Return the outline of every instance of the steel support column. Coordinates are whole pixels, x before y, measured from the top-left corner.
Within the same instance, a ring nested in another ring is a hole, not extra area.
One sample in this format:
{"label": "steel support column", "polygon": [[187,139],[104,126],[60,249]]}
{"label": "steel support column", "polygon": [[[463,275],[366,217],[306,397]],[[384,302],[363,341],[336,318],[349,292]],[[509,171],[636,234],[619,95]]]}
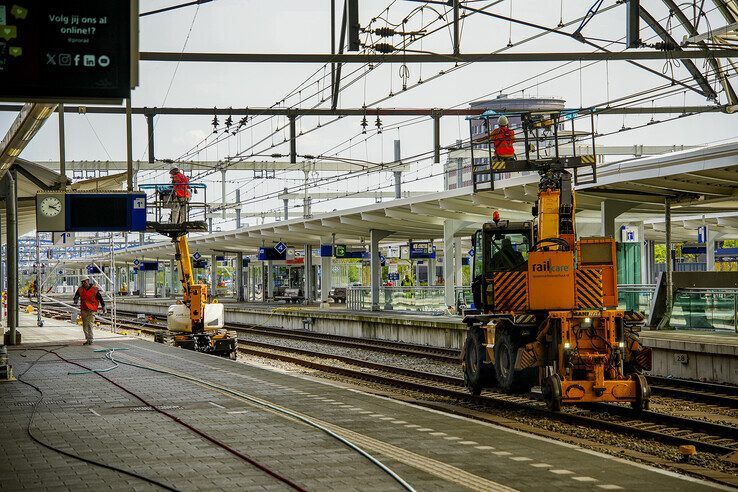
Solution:
{"label": "steel support column", "polygon": [[172,298],[176,297],[176,287],[179,280],[177,273],[176,268],[175,260],[169,260],[170,275],[169,276],[169,283],[170,285],[169,294]]}
{"label": "steel support column", "polygon": [[59,104],[57,108],[58,114],[58,125],[59,147],[59,172],[64,178],[66,175],[66,166],[65,135],[64,104]]}
{"label": "steel support column", "polygon": [[9,331],[6,335],[5,341],[9,345],[16,345],[16,340],[19,316],[18,309],[18,243],[17,214],[17,184],[15,171],[11,170],[5,174],[5,197],[7,237],[7,304],[8,308],[7,319],[7,326]]}
{"label": "steel support column", "polygon": [[289,121],[290,159],[290,163],[297,163],[297,152],[296,137],[297,139],[296,130],[296,115],[288,115]]}
{"label": "steel support column", "polygon": [[226,207],[227,181],[227,170],[222,168],[221,173],[221,195],[222,215],[222,219],[226,219],[227,214]]}
{"label": "steel support column", "polygon": [[312,246],[308,244],[304,244],[304,292],[305,304],[309,304],[314,299],[313,290],[314,284],[312,254]]}
{"label": "steel support column", "polygon": [[145,115],[147,124],[148,144],[148,163],[155,163],[155,150],[154,119],[155,113],[151,112],[147,112]]}
{"label": "steel support column", "polygon": [[435,111],[432,113],[433,125],[433,137],[434,159],[434,163],[440,164],[441,143],[440,142],[440,122],[442,113],[439,111]]}
{"label": "steel support column", "polygon": [[380,310],[379,298],[381,281],[381,266],[379,248],[379,242],[391,234],[393,232],[377,229],[370,229],[370,258],[371,284],[371,310],[376,311]]}
{"label": "steel support column", "polygon": [[236,300],[240,302],[244,301],[244,285],[243,252],[237,252],[236,257],[236,263],[235,267],[236,275]]}
{"label": "steel support column", "polygon": [[708,224],[707,226],[706,249],[706,271],[715,271],[715,257],[716,247],[715,243],[718,239],[724,235],[722,232],[712,230]]}
{"label": "steel support column", "polygon": [[132,118],[131,101],[130,97],[126,99],[126,139],[127,161],[127,191],[131,192],[134,188],[133,181],[133,176],[134,172],[133,167],[132,133]]}
{"label": "steel support column", "polygon": [[214,253],[211,256],[211,265],[210,272],[211,270],[210,289],[210,297],[212,298],[216,297],[217,281],[217,257]]}
{"label": "steel support column", "polygon": [[[320,264],[321,268],[321,283],[320,296],[321,306],[326,307],[328,302],[331,287],[332,273],[332,254],[324,256],[321,250],[321,260]],[[333,238],[321,238],[321,246],[330,244],[333,248]]]}
{"label": "steel support column", "polygon": [[[401,198],[402,190],[401,192],[402,184],[402,171],[395,171],[393,172],[395,184],[395,199]],[[401,163],[401,144],[400,140],[394,140],[394,163],[399,164]]]}
{"label": "steel support column", "polygon": [[266,289],[266,296],[265,300],[267,299],[271,300],[274,296],[274,280],[273,263],[271,259],[266,262],[266,278],[267,282]]}
{"label": "steel support column", "polygon": [[666,289],[665,297],[666,303],[666,308],[661,322],[658,328],[660,329],[668,326],[672,312],[673,302],[673,254],[672,235],[671,212],[671,198],[665,198],[665,233],[666,265],[665,279]]}
{"label": "steel support column", "polygon": [[235,200],[237,205],[235,209],[236,219],[236,228],[239,229],[241,228],[241,206],[240,189],[236,189],[235,195],[236,194]]}

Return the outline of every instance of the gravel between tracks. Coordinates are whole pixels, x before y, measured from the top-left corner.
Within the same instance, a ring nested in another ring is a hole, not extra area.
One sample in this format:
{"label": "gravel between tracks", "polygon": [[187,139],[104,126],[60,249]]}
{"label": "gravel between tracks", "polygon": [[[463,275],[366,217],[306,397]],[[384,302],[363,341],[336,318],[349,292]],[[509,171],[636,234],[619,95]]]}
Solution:
{"label": "gravel between tracks", "polygon": [[286,348],[291,348],[316,351],[333,355],[338,355],[372,362],[421,371],[431,372],[445,376],[464,377],[459,363],[454,365],[426,358],[413,356],[387,353],[365,349],[359,349],[328,344],[320,342],[313,342],[283,338],[276,336],[239,332],[239,339],[280,345]]}

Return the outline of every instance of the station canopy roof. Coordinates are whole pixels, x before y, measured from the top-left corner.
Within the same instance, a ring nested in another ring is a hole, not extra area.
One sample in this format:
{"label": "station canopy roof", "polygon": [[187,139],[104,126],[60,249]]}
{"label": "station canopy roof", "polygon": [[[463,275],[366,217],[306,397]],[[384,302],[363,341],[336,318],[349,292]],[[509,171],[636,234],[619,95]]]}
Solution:
{"label": "station canopy roof", "polygon": [[[619,223],[643,223],[645,239],[664,240],[664,202],[667,197],[672,200],[673,237],[675,241],[695,241],[697,228],[704,223],[718,227],[725,238],[738,238],[738,142],[601,165],[598,169],[598,183],[577,186],[577,229],[580,236],[592,236],[601,234],[601,208],[604,200],[616,200],[632,207],[617,219]],[[519,175],[494,182],[496,190],[474,193],[470,187],[399,199],[343,210],[328,212],[309,218],[298,218],[242,228],[237,230],[190,236],[190,249],[204,255],[242,252],[253,253],[261,246],[272,246],[280,241],[298,248],[306,244],[315,246],[334,242],[346,244],[368,243],[371,229],[390,231],[384,242],[402,242],[410,240],[442,239],[444,221],[450,219],[459,221],[456,237],[468,237],[498,209],[507,220],[531,220],[531,207],[537,196],[538,175]],[[165,259],[173,257],[174,248],[168,239],[161,242],[132,248],[116,253],[118,261],[131,261],[135,259]]]}

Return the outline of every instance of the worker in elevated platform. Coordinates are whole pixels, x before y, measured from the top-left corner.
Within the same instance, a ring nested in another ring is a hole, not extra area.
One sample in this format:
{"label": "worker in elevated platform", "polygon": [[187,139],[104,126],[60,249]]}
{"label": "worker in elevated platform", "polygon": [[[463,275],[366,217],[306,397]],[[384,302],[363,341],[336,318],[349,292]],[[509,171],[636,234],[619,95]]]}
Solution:
{"label": "worker in elevated platform", "polygon": [[187,210],[191,195],[188,177],[178,168],[176,167],[170,170],[170,174],[173,186],[172,193],[172,210],[170,222],[174,224],[181,224],[187,221],[188,212]]}
{"label": "worker in elevated platform", "polygon": [[104,314],[106,310],[104,300],[97,286],[95,286],[89,277],[84,277],[79,288],[78,288],[72,301],[76,305],[80,302],[80,313],[82,321],[83,330],[86,340],[84,345],[91,345],[93,342],[93,328],[94,316],[100,306]]}
{"label": "worker in elevated platform", "polygon": [[498,118],[498,128],[494,129],[490,134],[490,139],[494,146],[496,157],[503,159],[509,159],[515,156],[514,146],[513,146],[516,140],[514,130],[510,129],[507,116],[503,115]]}

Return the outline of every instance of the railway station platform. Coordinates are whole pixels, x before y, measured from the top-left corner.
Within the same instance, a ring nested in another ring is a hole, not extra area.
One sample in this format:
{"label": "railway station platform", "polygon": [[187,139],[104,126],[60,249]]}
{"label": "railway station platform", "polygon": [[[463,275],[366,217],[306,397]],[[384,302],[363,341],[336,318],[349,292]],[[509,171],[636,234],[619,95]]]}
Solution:
{"label": "railway station platform", "polygon": [[[242,324],[275,327],[291,330],[307,330],[323,333],[362,338],[380,339],[456,349],[462,349],[466,334],[466,327],[458,316],[438,316],[392,312],[348,311],[342,307],[327,309],[279,304],[225,302],[226,323]],[[700,380],[708,382],[738,384],[738,334],[682,330],[642,331],[643,343],[652,348],[654,354],[652,375]],[[144,299],[118,300],[119,311],[165,316],[169,305],[175,301],[169,299]]]}
{"label": "railway station platform", "polygon": [[[326,432],[342,437],[373,456],[417,490],[540,490],[543,483],[547,489],[588,490],[715,490],[715,485],[574,446],[362,392],[357,388],[271,368],[191,352],[143,340],[117,336],[98,340],[90,347],[71,342],[65,330],[74,331],[72,324],[52,320],[34,336],[31,329],[23,345],[11,348],[8,355],[18,377],[38,390],[19,381],[0,383],[0,410],[5,432],[0,454],[3,488],[99,490],[103,488],[145,490],[159,488],[182,490],[239,488],[249,490],[401,490],[400,483],[356,451]],[[69,456],[85,457],[85,463]]]}

